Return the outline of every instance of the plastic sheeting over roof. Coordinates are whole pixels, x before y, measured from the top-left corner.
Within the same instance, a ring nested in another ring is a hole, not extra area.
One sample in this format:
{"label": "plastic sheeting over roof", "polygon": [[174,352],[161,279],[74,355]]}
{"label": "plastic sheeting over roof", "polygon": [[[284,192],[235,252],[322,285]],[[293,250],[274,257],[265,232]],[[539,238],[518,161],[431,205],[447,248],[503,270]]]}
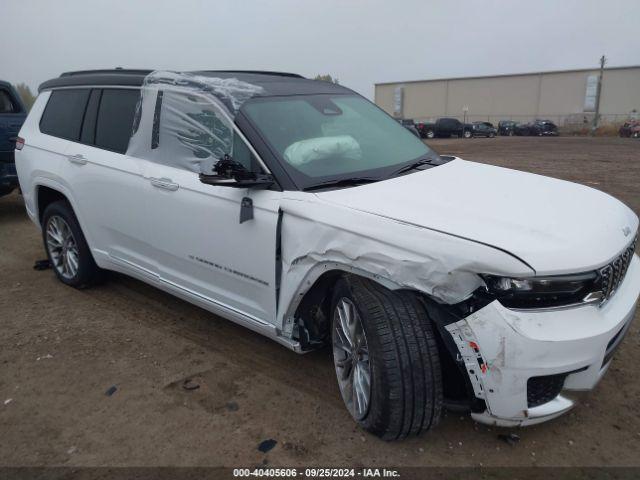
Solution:
{"label": "plastic sheeting over roof", "polygon": [[134,122],[134,129],[126,154],[158,163],[199,173],[211,172],[212,166],[227,155],[241,160],[249,154],[235,132],[233,117],[244,103],[251,98],[264,93],[264,87],[230,76],[221,77],[166,71],[155,71],[146,76],[143,84]]}
{"label": "plastic sheeting over roof", "polygon": [[174,89],[211,94],[218,98],[234,115],[239,110],[243,103],[253,97],[265,93],[264,87],[234,77],[202,75],[194,73],[185,72],[163,71],[154,71],[145,77],[143,84],[143,88],[150,86],[157,86],[160,88],[167,86]]}

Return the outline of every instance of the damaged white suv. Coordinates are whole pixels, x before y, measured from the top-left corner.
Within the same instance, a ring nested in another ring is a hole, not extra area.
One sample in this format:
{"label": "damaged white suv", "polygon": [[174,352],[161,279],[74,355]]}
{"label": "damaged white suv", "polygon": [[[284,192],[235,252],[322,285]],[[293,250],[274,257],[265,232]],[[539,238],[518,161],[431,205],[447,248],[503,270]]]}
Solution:
{"label": "damaged white suv", "polygon": [[372,103],[344,87],[282,73],[217,71],[183,73],[154,71],[112,70],[68,73],[45,83],[19,135],[16,164],[28,214],[41,229],[45,247],[58,279],[69,285],[82,288],[100,279],[105,269],[126,273],[254,330],[300,353],[330,343],[339,387],[350,414],[364,428],[386,439],[398,439],[433,427],[448,404],[467,408],[478,422],[507,426],[535,424],[563,414],[574,404],[562,391],[592,389],[606,371],[632,320],[640,288],[640,261],[634,253],[639,219],[628,207],[600,191],[563,181],[438,155]]}

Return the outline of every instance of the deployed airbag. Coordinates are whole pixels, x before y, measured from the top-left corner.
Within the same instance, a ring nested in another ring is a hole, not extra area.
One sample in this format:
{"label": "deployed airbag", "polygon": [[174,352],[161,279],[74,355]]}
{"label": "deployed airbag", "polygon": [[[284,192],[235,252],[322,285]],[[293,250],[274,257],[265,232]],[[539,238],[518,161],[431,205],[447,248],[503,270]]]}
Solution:
{"label": "deployed airbag", "polygon": [[352,136],[346,135],[336,136],[324,137],[301,140],[290,145],[285,149],[284,157],[287,162],[294,166],[298,166],[329,158],[338,158],[346,160],[360,160],[362,157],[362,153],[359,143]]}

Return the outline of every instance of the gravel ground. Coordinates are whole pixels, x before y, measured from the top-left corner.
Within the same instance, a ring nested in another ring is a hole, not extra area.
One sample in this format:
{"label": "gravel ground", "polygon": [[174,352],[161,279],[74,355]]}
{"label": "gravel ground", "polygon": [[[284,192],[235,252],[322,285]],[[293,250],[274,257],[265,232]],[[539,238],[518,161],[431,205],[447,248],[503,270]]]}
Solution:
{"label": "gravel ground", "polygon": [[[80,292],[55,281],[52,271],[34,271],[31,266],[45,255],[38,232],[28,220],[20,196],[15,193],[0,200],[0,465],[63,466],[200,466],[309,465],[336,466],[520,466],[543,465],[582,466],[640,465],[639,377],[634,365],[640,365],[640,339],[637,319],[614,360],[611,370],[594,392],[580,395],[580,403],[571,413],[550,423],[518,430],[489,428],[474,423],[465,415],[447,413],[438,429],[419,437],[388,444],[358,429],[348,416],[339,396],[328,349],[300,357],[273,342],[140,282],[114,274],[105,285]],[[429,143],[441,153],[575,181],[606,191],[640,212],[640,140],[608,138],[499,138],[463,140],[435,140]],[[522,440],[511,446],[498,438],[499,433],[517,432]],[[257,449],[259,443],[270,438],[278,442],[266,455]],[[200,386],[193,391],[183,389],[185,378]]]}

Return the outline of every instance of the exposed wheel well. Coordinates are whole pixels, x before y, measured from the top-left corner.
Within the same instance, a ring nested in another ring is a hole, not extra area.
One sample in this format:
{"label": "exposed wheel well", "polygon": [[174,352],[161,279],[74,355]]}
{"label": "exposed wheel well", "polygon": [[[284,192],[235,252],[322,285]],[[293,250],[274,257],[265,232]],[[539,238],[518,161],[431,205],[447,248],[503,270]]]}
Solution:
{"label": "exposed wheel well", "polygon": [[41,223],[42,221],[42,216],[44,211],[48,205],[56,201],[63,200],[67,200],[64,194],[52,188],[45,186],[39,186],[37,190],[38,218]]}
{"label": "exposed wheel well", "polygon": [[328,337],[330,325],[330,312],[333,289],[338,279],[347,274],[340,270],[332,270],[324,273],[317,279],[309,290],[304,294],[303,298],[297,308],[295,314],[298,332],[298,338],[305,349],[305,343],[308,349],[323,345]]}
{"label": "exposed wheel well", "polygon": [[[330,339],[331,317],[331,300],[334,286],[339,278],[354,274],[339,270],[331,270],[320,276],[305,294],[295,313],[298,338],[304,349],[311,349],[319,347],[327,343]],[[441,359],[442,375],[445,398],[450,406],[466,405],[470,399],[466,381],[455,360],[455,356],[442,335],[449,335],[439,327],[434,316],[434,331]],[[440,309],[436,303],[420,292],[412,292],[421,299],[426,308],[433,309]]]}

